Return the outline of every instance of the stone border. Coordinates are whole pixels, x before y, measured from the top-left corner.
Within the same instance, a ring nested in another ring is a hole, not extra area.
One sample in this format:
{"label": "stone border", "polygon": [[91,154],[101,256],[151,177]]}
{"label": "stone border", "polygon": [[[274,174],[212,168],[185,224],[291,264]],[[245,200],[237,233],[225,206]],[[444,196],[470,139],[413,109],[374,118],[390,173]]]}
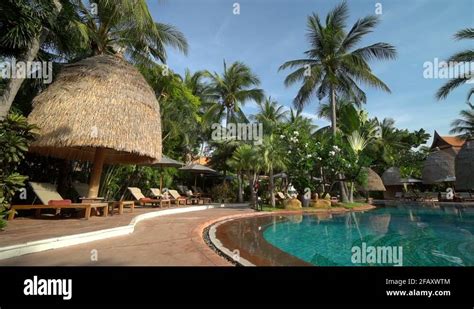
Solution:
{"label": "stone border", "polygon": [[221,225],[225,223],[236,219],[233,219],[229,219],[221,221],[209,227],[209,229],[206,229],[207,233],[208,244],[210,244],[217,254],[223,257],[233,264],[240,266],[257,266],[244,258],[239,256],[237,260],[233,258],[233,252],[226,248],[216,236],[216,229]]}
{"label": "stone border", "polygon": [[60,248],[114,237],[127,235],[133,233],[135,227],[139,222],[157,217],[182,213],[212,209],[219,206],[208,205],[206,206],[194,206],[183,208],[179,208],[160,210],[139,215],[133,218],[131,222],[127,225],[118,227],[90,232],[57,237],[29,242],[3,247],[0,248],[0,260],[21,256],[27,254]]}
{"label": "stone border", "polygon": [[262,216],[273,215],[287,215],[329,213],[339,214],[347,212],[353,212],[367,211],[378,208],[372,205],[366,205],[357,208],[351,209],[340,207],[335,207],[331,209],[314,209],[310,211],[300,210],[285,210],[269,212],[268,211],[264,211],[246,214],[241,214],[222,217],[208,222],[200,227],[201,236],[205,243],[218,255],[224,258],[229,262],[237,266],[258,266],[241,257],[237,261],[233,257],[233,252],[224,246],[216,236],[217,227],[229,221],[242,218]]}

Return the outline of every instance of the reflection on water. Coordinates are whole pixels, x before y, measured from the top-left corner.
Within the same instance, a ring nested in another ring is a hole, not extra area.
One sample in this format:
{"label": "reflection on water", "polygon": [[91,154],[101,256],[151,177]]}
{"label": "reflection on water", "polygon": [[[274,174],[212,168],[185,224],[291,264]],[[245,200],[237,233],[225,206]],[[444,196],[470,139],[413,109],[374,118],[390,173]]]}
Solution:
{"label": "reflection on water", "polygon": [[329,266],[353,266],[351,259],[351,248],[365,243],[369,246],[403,246],[403,266],[474,266],[474,217],[472,209],[458,209],[453,207],[437,208],[428,208],[400,206],[396,208],[384,208],[362,213],[351,212],[340,215],[309,215],[287,216],[267,226],[264,230],[263,236],[269,243],[287,253],[314,265]]}

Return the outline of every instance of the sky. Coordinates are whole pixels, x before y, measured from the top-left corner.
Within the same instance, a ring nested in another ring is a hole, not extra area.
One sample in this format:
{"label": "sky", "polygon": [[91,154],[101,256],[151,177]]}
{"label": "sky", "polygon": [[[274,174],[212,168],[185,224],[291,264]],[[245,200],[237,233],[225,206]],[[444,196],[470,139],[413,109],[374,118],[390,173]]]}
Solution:
{"label": "sky", "polygon": [[[353,0],[348,2],[350,16],[348,22],[348,28],[359,18],[376,13],[376,8],[382,8],[379,26],[358,45],[363,46],[378,42],[386,42],[396,46],[398,59],[387,61],[374,61],[370,63],[373,72],[390,87],[391,94],[361,84],[367,96],[367,102],[364,108],[369,112],[369,116],[381,119],[388,117],[395,119],[397,127],[415,130],[423,128],[432,135],[435,129],[442,135],[449,135],[451,121],[458,117],[459,111],[466,108],[467,93],[472,85],[463,85],[450,94],[446,100],[438,101],[434,94],[448,79],[426,79],[423,75],[425,62],[446,59],[457,52],[473,48],[472,41],[455,41],[453,36],[458,30],[474,26],[474,0],[381,0],[377,1]],[[188,55],[184,55],[171,48],[167,48],[168,56],[167,63],[172,70],[182,75],[187,67],[192,71],[203,70],[222,72],[224,59],[228,64],[235,61],[241,61],[248,65],[261,80],[260,88],[264,89],[266,96],[270,96],[286,107],[291,107],[299,85],[285,87],[283,81],[291,71],[278,71],[278,67],[286,61],[302,58],[309,45],[305,36],[307,16],[314,12],[324,19],[327,13],[341,1],[330,0],[148,0],[149,6],[155,21],[175,25],[185,36],[190,46]],[[326,121],[315,116],[320,101],[314,99],[303,111],[304,115],[311,118],[319,126],[329,125]],[[257,113],[256,103],[250,102],[243,107],[247,114]],[[240,4],[240,14],[234,14],[235,3]]]}

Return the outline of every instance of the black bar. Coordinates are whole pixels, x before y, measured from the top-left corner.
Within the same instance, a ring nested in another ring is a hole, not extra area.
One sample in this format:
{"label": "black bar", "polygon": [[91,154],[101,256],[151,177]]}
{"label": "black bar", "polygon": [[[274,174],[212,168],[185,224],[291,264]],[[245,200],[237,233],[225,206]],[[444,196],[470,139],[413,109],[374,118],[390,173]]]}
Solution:
{"label": "black bar", "polygon": [[[1,309],[9,308],[8,304],[56,304],[65,307],[76,304],[104,304],[111,303],[128,304],[163,303],[182,304],[244,304],[249,303],[268,304],[274,302],[281,304],[311,303],[316,304],[415,304],[432,306],[453,304],[464,305],[450,308],[472,308],[474,291],[473,285],[474,267],[290,267],[116,267],[1,267],[0,274],[2,281],[0,304]],[[43,279],[72,279],[72,300],[63,300],[61,296],[25,296],[23,292],[25,279],[33,279],[33,275]],[[450,290],[451,296],[386,296],[386,290],[414,290]],[[449,284],[429,283],[408,286],[386,285],[386,279],[398,280],[417,279],[449,279]]]}

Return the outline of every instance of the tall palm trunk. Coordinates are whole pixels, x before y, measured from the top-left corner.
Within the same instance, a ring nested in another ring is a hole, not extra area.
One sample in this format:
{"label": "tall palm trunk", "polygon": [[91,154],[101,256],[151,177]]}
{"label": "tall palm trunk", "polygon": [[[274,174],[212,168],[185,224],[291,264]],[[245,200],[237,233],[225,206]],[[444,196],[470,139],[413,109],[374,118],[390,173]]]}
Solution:
{"label": "tall palm trunk", "polygon": [[241,172],[239,172],[238,175],[238,199],[239,203],[242,203],[243,201],[243,194],[242,190],[243,176]]}
{"label": "tall palm trunk", "polygon": [[348,199],[350,203],[353,203],[354,201],[354,182],[351,181],[349,185],[349,199]]}
{"label": "tall palm trunk", "polygon": [[274,185],[274,181],[273,177],[274,171],[273,173],[273,168],[270,168],[269,175],[270,179],[269,180],[269,186],[270,196],[271,206],[274,207],[275,207],[275,202]]}
{"label": "tall palm trunk", "polygon": [[[13,75],[0,98],[0,120],[6,117],[21,86],[25,78],[13,78]],[[32,40],[28,49],[21,57],[18,61],[21,61],[27,63],[34,61],[37,56],[39,49],[45,38],[47,34],[44,30],[42,33]],[[53,0],[58,15],[61,10],[62,6],[59,0]]]}
{"label": "tall palm trunk", "polygon": [[257,194],[254,189],[254,185],[257,177],[256,173],[251,173],[249,174],[250,196],[250,201],[251,207],[256,208],[257,202]]}
{"label": "tall palm trunk", "polygon": [[[331,94],[331,117],[332,133],[334,137],[336,136],[337,132],[337,124],[336,103],[337,105],[336,98],[336,92],[333,86],[332,86],[330,90]],[[342,202],[348,202],[347,189],[347,188],[346,184],[342,181],[339,182],[339,183],[341,198]],[[343,178],[343,174],[339,174],[339,178]]]}
{"label": "tall palm trunk", "polygon": [[336,93],[334,87],[331,87],[331,120],[332,132],[333,136],[335,136],[337,132],[337,125],[336,104]]}

